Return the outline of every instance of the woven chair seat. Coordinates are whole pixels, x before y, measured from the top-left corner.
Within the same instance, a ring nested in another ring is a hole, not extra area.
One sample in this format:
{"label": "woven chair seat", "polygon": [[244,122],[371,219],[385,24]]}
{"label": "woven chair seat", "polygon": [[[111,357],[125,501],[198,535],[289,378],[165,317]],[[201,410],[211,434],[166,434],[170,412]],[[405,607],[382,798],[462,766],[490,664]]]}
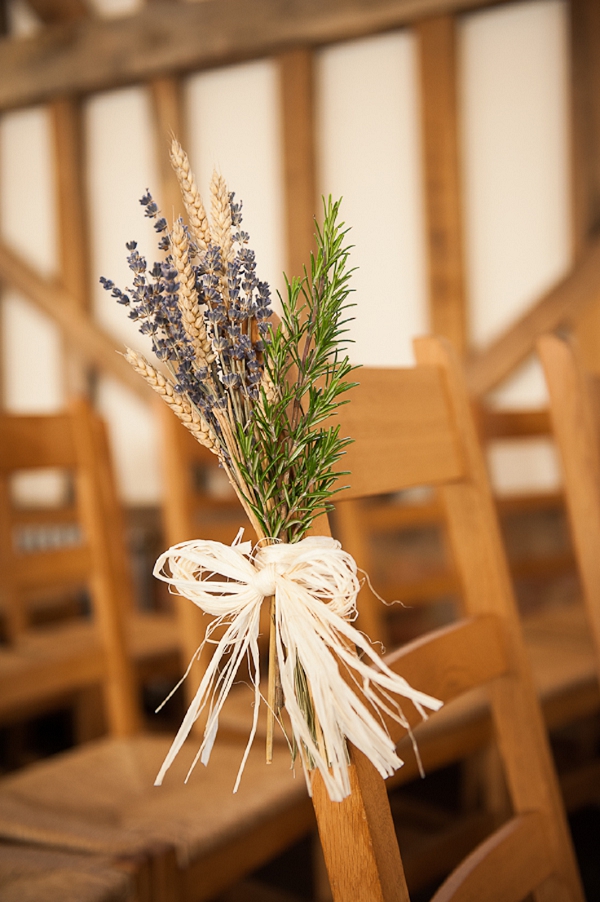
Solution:
{"label": "woven chair seat", "polygon": [[170,745],[170,738],[143,736],[129,739],[105,739],[33,766],[22,772],[3,779],[0,789],[0,835],[110,855],[136,852],[153,843],[166,843],[175,847],[180,866],[222,845],[235,844],[237,837],[247,835],[253,828],[287,810],[297,811],[299,836],[311,827],[312,812],[302,772],[291,773],[289,750],[277,748],[272,765],[266,765],[263,747],[251,749],[238,794],[232,792],[244,747],[238,743],[216,743],[208,768],[198,763],[186,785],[185,777],[198,748],[195,740],[187,743],[170,769],[161,788],[152,784]]}
{"label": "woven chair seat", "polygon": [[52,851],[36,848],[0,843],[0,898],[6,902],[78,902],[134,902],[134,886],[130,875],[123,870],[116,867],[107,859]]}

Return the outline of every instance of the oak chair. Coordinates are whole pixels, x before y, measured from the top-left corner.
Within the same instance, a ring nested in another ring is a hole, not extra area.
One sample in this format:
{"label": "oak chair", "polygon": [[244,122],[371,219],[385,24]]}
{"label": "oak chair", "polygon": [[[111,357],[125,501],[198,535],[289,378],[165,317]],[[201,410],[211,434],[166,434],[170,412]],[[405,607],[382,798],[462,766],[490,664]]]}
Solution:
{"label": "oak chair", "polygon": [[[534,891],[536,900],[583,899],[582,892],[514,598],[488,479],[461,374],[444,341],[424,338],[415,343],[418,364],[415,370],[360,370],[352,402],[341,410],[342,431],[355,439],[347,457],[351,497],[397,491],[415,485],[437,485],[446,512],[449,533],[463,590],[466,619],[418,640],[387,658],[391,666],[415,685],[447,701],[480,684],[488,683],[489,703],[515,816],[465,860],[435,895],[437,901],[454,899],[516,902]],[[409,899],[383,782],[366,759],[352,749],[353,794],[341,804],[331,803],[318,779],[313,802],[335,902]],[[415,735],[426,760],[427,733],[438,719],[453,720],[452,707],[430,718],[424,729],[415,728]],[[450,730],[435,737],[438,761],[454,753]],[[418,717],[404,710],[414,724]]]}
{"label": "oak chair", "polygon": [[[137,730],[139,716],[134,694],[134,676],[128,656],[125,629],[114,613],[115,598],[127,597],[127,582],[122,589],[113,565],[115,550],[106,513],[101,457],[95,452],[100,428],[94,414],[81,402],[66,414],[49,417],[3,415],[0,419],[0,531],[0,589],[9,644],[0,650],[0,717],[20,716],[60,695],[97,684],[104,687],[108,726],[113,735],[127,735]],[[91,617],[67,619],[36,629],[30,622],[28,601],[36,591],[84,585],[89,595]],[[57,469],[71,481],[71,493],[66,493],[62,505],[41,512],[18,506],[13,498],[12,479],[15,473],[32,472],[41,469]],[[55,542],[38,541],[53,528],[62,530]]]}
{"label": "oak chair", "polygon": [[[113,735],[127,735],[138,730],[138,707],[133,698],[135,675],[128,654],[140,665],[167,661],[172,670],[179,666],[178,636],[174,618],[136,610],[121,508],[116,497],[105,425],[82,400],[64,414],[53,416],[0,416],[0,508],[1,512],[0,593],[8,644],[0,653],[0,718],[7,720],[23,717],[29,710],[37,712],[65,694],[102,684],[107,694],[108,727]],[[60,481],[51,504],[43,508],[23,504],[15,490],[15,477],[51,470]],[[66,592],[68,597],[81,599],[80,607],[46,624],[36,624],[36,607],[44,597],[56,599]],[[113,614],[117,603],[125,615],[123,627]]]}
{"label": "oak chair", "polygon": [[[542,862],[535,874],[558,871],[573,893],[550,898],[581,898],[575,869],[540,716],[529,677],[487,480],[459,379],[439,342],[419,343],[420,365],[412,371],[361,371],[361,387],[343,413],[344,430],[356,437],[348,462],[353,474],[351,492],[355,497],[425,483],[439,485],[447,510],[469,614],[485,619],[467,627],[484,651],[481,667],[486,675],[500,677],[492,690],[491,707],[507,762],[507,774],[519,820],[517,836],[525,829],[539,839],[538,821],[547,832],[552,863]],[[177,855],[177,868],[156,853],[153,860],[161,862],[162,884],[155,883],[155,898],[207,899],[310,829],[312,812],[303,786],[291,780],[286,749],[265,769],[260,748],[253,752],[239,798],[229,793],[241,748],[231,742],[216,747],[208,771],[195,771],[189,785],[182,785],[187,765],[196,747],[192,741],[162,791],[150,786],[169,742],[154,736],[94,743],[11,777],[0,783],[0,834],[104,855],[145,850],[172,842]],[[316,786],[315,801],[326,856],[336,899],[399,899],[402,884],[398,853],[382,781],[359,759],[355,794],[345,804],[332,806]],[[453,705],[417,729],[420,753],[427,769],[456,760],[489,740],[490,731],[489,705],[480,696],[465,706]],[[447,699],[469,684],[471,641],[463,639],[456,664],[446,673],[418,676],[410,671],[411,650],[400,670],[416,684],[431,688]],[[439,662],[450,660],[440,649],[463,631],[450,628],[437,639]],[[341,856],[338,830],[345,835],[351,860],[343,860],[344,875],[338,876],[336,862]],[[418,768],[408,752],[398,779],[410,779]],[[522,748],[531,748],[533,768],[522,770]],[[505,658],[498,630],[507,635],[508,653]],[[526,811],[541,813],[525,820]],[[360,399],[368,396],[365,414]]]}
{"label": "oak chair", "polygon": [[[5,602],[16,612],[23,586],[28,587],[34,575],[70,574],[79,580],[93,562],[92,598],[97,623],[57,624],[32,637],[25,623],[18,633],[13,651],[0,653],[0,705],[22,711],[24,704],[103,680],[110,738],[91,742],[5,778],[0,784],[0,835],[6,839],[129,862],[141,887],[139,895],[142,902],[182,899],[208,899],[314,828],[314,816],[302,780],[291,779],[289,751],[279,748],[272,766],[265,766],[264,750],[257,745],[251,752],[240,791],[235,797],[231,792],[246,743],[218,741],[208,770],[199,765],[187,786],[184,781],[198,742],[190,740],[160,790],[152,785],[173,737],[143,734],[135,696],[133,668],[128,652],[134,633],[129,631],[130,605],[125,602],[128,573],[122,549],[114,537],[119,525],[119,513],[114,508],[111,475],[101,448],[106,438],[98,421],[84,404],[70,417],[0,419],[0,470],[6,487],[9,471],[43,465],[76,470],[78,512],[82,514],[87,544],[21,556],[14,550],[8,520],[3,520],[2,572],[11,590]],[[188,621],[180,620],[176,639],[183,645],[189,640]],[[250,725],[252,692],[245,689],[244,715]]]}

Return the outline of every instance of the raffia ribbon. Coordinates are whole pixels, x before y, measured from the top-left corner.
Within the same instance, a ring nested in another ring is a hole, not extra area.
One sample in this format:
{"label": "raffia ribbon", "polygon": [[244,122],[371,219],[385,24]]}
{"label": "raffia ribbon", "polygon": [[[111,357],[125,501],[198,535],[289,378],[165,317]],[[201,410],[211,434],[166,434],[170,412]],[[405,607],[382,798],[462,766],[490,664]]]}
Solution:
{"label": "raffia ribbon", "polygon": [[[295,544],[278,543],[252,547],[251,542],[241,542],[241,532],[231,546],[200,540],[177,544],[158,557],[153,574],[215,618],[208,629],[205,641],[215,643],[215,651],[155,782],[159,785],[201,712],[208,705],[208,714],[203,740],[189,773],[199,760],[207,765],[217,733],[219,715],[243,659],[249,660],[255,696],[252,727],[234,787],[236,792],[256,732],[261,695],[258,638],[262,600],[274,595],[276,611],[276,649],[285,705],[310,792],[312,769],[319,768],[331,799],[338,802],[350,793],[346,739],[363,752],[384,778],[403,764],[383,722],[383,712],[408,729],[396,696],[406,697],[426,717],[425,709],[438,710],[442,702],[411,687],[406,680],[394,673],[373,650],[367,638],[352,626],[360,584],[355,561],[330,537],[308,537]],[[308,724],[297,691],[299,667],[305,673],[319,730]],[[221,624],[226,628],[218,640],[211,637]],[[340,664],[348,671],[346,679],[340,671]]]}

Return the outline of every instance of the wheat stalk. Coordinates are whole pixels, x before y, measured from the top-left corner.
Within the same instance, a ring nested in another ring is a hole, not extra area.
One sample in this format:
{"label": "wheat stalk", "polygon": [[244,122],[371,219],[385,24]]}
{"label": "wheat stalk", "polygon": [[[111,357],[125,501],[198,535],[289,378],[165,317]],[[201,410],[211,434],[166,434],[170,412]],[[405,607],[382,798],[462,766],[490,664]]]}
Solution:
{"label": "wheat stalk", "polygon": [[212,239],[210,227],[204,206],[193,175],[190,166],[188,157],[177,140],[173,138],[171,146],[170,157],[172,166],[179,183],[185,208],[187,212],[191,231],[200,249],[204,250],[211,243]]}
{"label": "wheat stalk", "polygon": [[164,400],[200,444],[205,446],[214,453],[220,452],[217,437],[210,425],[183,395],[176,392],[172,383],[158,371],[141,355],[127,347],[125,358],[135,371],[142,376],[145,380]]}
{"label": "wheat stalk", "polygon": [[213,173],[210,186],[211,196],[212,227],[216,243],[221,246],[223,263],[232,262],[233,253],[231,207],[228,189],[224,177],[215,170]]}
{"label": "wheat stalk", "polygon": [[197,361],[201,365],[208,365],[214,361],[215,357],[207,333],[203,315],[200,309],[195,284],[195,275],[189,259],[189,243],[186,231],[180,219],[174,223],[170,238],[173,261],[179,277],[179,288],[178,295],[184,328],[193,345]]}

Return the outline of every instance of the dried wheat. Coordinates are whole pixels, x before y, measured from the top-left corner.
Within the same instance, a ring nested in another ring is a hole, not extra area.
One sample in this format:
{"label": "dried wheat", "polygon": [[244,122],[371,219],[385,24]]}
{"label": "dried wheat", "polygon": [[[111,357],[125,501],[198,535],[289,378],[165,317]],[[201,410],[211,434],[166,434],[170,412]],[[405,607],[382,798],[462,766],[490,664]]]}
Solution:
{"label": "dried wheat", "polygon": [[192,234],[200,249],[205,249],[210,244],[212,239],[210,227],[202,200],[192,173],[187,155],[177,140],[173,138],[170,155],[171,163],[178,180],[182,194],[183,201],[188,215],[189,223]]}
{"label": "dried wheat", "polygon": [[228,189],[224,177],[214,170],[210,185],[211,195],[211,206],[213,233],[216,243],[221,246],[223,263],[232,262],[233,253],[231,207]]}
{"label": "dried wheat", "polygon": [[205,446],[215,453],[219,452],[218,441],[213,429],[184,396],[175,392],[173,384],[145,360],[143,356],[128,347],[125,357],[130,364],[164,400],[200,444]]}
{"label": "dried wheat", "polygon": [[215,357],[207,333],[203,315],[200,309],[195,284],[195,274],[190,263],[188,237],[181,220],[177,220],[174,224],[170,237],[173,261],[178,274],[179,288],[178,295],[184,329],[192,342],[197,362],[200,366],[208,365],[214,361]]}

